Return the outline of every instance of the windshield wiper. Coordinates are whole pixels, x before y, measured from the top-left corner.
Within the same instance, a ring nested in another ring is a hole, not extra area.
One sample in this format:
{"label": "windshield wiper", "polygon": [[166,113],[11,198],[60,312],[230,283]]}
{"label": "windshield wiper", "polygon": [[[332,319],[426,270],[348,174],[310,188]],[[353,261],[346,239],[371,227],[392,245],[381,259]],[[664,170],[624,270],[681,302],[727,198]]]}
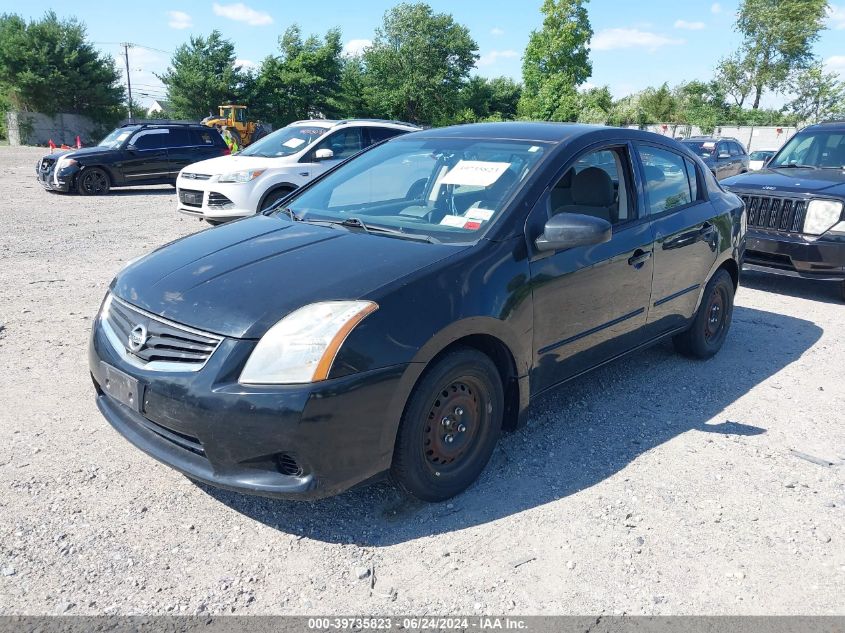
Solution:
{"label": "windshield wiper", "polygon": [[369,234],[378,234],[387,235],[400,238],[431,243],[440,243],[440,241],[429,235],[409,233],[404,231],[387,227],[366,224],[359,218],[355,217],[351,217],[340,221],[336,221],[320,220],[321,223],[328,223],[349,228],[358,228]]}
{"label": "windshield wiper", "polygon": [[817,170],[819,167],[811,165],[795,164],[785,164],[784,165],[780,165],[769,167],[773,169],[794,168],[801,168]]}

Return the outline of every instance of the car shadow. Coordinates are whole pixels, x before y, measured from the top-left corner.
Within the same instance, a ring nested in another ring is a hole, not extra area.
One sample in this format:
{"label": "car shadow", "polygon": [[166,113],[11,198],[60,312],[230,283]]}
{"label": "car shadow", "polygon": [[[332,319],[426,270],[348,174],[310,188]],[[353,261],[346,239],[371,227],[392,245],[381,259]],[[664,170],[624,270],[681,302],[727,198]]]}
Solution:
{"label": "car shadow", "polygon": [[552,390],[533,403],[529,423],[517,432],[505,434],[481,478],[465,492],[447,503],[429,504],[407,498],[385,481],[356,489],[335,497],[312,502],[275,500],[239,494],[198,484],[207,494],[240,513],[283,532],[327,542],[383,546],[487,523],[575,494],[610,478],[646,452],[683,434],[714,434],[752,437],[764,433],[765,411],[757,419],[725,420],[721,411],[798,359],[821,337],[822,329],[809,321],[750,308],[736,307],[731,332],[720,354],[707,361],[694,361],[676,355],[669,341],[633,354]]}
{"label": "car shadow", "polygon": [[155,195],[164,196],[169,195],[176,196],[176,189],[168,185],[154,185],[145,187],[135,187],[111,189],[107,195],[120,197],[125,196],[150,195]]}
{"label": "car shadow", "polygon": [[799,278],[748,270],[744,270],[742,274],[741,285],[750,288],[767,292],[782,294],[793,297],[828,303],[841,304],[845,303],[840,293],[839,283],[835,282]]}

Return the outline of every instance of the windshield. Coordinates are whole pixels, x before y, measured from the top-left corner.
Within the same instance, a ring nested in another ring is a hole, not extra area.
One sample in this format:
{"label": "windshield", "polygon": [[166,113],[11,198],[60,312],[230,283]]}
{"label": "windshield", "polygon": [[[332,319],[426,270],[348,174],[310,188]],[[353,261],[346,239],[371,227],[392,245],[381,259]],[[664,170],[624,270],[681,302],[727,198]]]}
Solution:
{"label": "windshield", "polygon": [[845,169],[845,131],[819,131],[798,134],[792,137],[767,167],[772,168],[794,166],[802,166],[833,169]]}
{"label": "windshield", "polygon": [[749,159],[753,161],[764,161],[774,155],[774,151],[763,151],[760,150],[752,152],[749,156]]}
{"label": "windshield", "polygon": [[327,132],[327,128],[317,126],[299,125],[291,125],[276,131],[257,141],[241,151],[240,155],[264,157],[270,158],[288,156],[300,151],[313,141]]}
{"label": "windshield", "polygon": [[394,236],[427,236],[441,242],[464,242],[476,240],[500,215],[506,203],[545,153],[546,146],[533,142],[463,139],[423,139],[404,138],[391,141],[355,158],[291,201],[286,209],[305,221],[331,220],[360,222],[377,233],[377,228],[393,230]]}
{"label": "windshield", "polygon": [[683,144],[703,159],[714,157],[716,144],[715,141],[683,141]]}
{"label": "windshield", "polygon": [[137,128],[133,127],[128,128],[124,127],[122,128],[118,128],[114,130],[99,143],[98,146],[113,149],[119,148],[123,143]]}

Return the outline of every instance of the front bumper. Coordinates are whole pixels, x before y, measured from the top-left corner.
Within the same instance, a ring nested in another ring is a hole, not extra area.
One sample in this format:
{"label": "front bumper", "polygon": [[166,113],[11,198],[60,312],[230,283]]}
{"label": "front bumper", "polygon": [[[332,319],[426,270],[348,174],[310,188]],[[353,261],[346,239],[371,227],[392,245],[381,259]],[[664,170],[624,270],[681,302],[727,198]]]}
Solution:
{"label": "front bumper", "polygon": [[66,173],[70,170],[64,169],[57,175],[55,171],[55,164],[47,169],[41,169],[39,165],[36,165],[36,176],[38,181],[46,190],[67,193],[73,189],[74,173]]}
{"label": "front bumper", "polygon": [[[89,366],[97,393],[97,405],[110,424],[138,448],[189,477],[222,488],[270,497],[312,499],[333,495],[378,475],[390,468],[394,438],[405,400],[397,397],[400,381],[407,365],[395,366],[310,385],[276,386],[247,386],[236,383],[239,373],[255,342],[225,338],[201,370],[194,372],[145,371],[123,361],[102,332],[97,319],[89,345]],[[136,407],[127,406],[105,392],[106,364],[138,380],[139,394]]]}
{"label": "front bumper", "polygon": [[207,219],[222,221],[231,220],[255,215],[256,211],[251,203],[251,189],[248,183],[218,183],[212,180],[205,180],[187,179],[180,176],[177,180],[177,197],[178,211],[187,215]]}
{"label": "front bumper", "polygon": [[845,280],[845,237],[839,238],[828,236],[812,239],[796,234],[772,233],[748,229],[744,268],[796,277],[821,280]]}

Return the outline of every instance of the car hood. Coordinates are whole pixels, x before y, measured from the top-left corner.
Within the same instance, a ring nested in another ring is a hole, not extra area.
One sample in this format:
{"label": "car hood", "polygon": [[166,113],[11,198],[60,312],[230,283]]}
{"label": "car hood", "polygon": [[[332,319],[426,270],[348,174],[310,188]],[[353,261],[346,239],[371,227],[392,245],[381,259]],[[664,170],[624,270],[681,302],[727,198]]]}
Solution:
{"label": "car hood", "polygon": [[787,169],[766,169],[729,178],[721,181],[722,186],[734,191],[753,191],[799,193],[821,193],[828,195],[840,196],[845,195],[845,170],[789,168]]}
{"label": "car hood", "polygon": [[293,222],[284,217],[257,216],[201,232],[164,246],[127,266],[112,282],[112,292],[129,303],[172,321],[217,334],[238,338],[259,338],[281,318],[301,306],[324,300],[358,299],[386,284],[445,258],[467,247],[420,242],[365,234],[344,229]]}
{"label": "car hood", "polygon": [[56,160],[62,157],[83,158],[100,156],[114,151],[103,147],[95,146],[77,149],[63,150],[54,151],[44,157]]}
{"label": "car hood", "polygon": [[273,158],[234,155],[218,157],[194,163],[184,170],[188,172],[212,175],[219,175],[241,170],[254,169],[267,169],[281,167],[287,167],[296,163],[285,157]]}

